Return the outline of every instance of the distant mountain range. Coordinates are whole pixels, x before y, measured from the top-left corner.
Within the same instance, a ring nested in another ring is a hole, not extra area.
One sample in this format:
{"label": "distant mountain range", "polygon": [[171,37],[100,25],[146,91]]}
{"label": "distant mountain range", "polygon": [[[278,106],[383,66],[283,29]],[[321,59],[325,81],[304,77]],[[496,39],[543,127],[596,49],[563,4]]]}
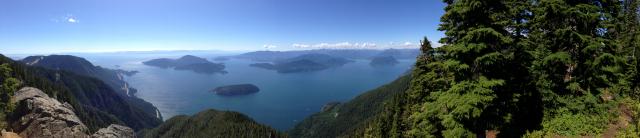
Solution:
{"label": "distant mountain range", "polygon": [[172,67],[176,70],[190,70],[199,73],[206,73],[210,74],[215,73],[226,73],[224,64],[220,63],[213,63],[204,58],[202,58],[190,55],[185,55],[180,58],[176,59],[170,59],[166,58],[154,59],[147,61],[143,62],[143,64],[151,66],[159,67],[164,68],[172,68]]}
{"label": "distant mountain range", "polygon": [[343,58],[350,59],[372,59],[373,57],[384,56],[392,56],[397,59],[415,59],[421,52],[417,49],[388,49],[384,50],[362,49],[320,49],[316,50],[312,50],[290,51],[260,51],[250,52],[234,56],[229,56],[235,58],[248,59],[256,61],[267,62],[271,62],[275,61],[288,59],[307,54],[325,54],[330,56]]}

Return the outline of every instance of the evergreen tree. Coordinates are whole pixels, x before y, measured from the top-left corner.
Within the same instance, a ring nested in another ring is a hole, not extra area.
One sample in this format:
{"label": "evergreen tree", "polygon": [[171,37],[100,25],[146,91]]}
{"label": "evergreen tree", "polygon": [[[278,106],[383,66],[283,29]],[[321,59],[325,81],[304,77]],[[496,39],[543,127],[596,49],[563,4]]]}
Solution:
{"label": "evergreen tree", "polygon": [[0,98],[0,110],[1,110],[6,113],[11,112],[13,111],[14,105],[12,105],[10,101],[11,97],[21,84],[21,82],[17,79],[13,77],[13,71],[9,65],[9,64],[5,63],[0,65],[0,72],[2,76],[1,76],[0,80],[1,84],[0,89],[1,89]]}
{"label": "evergreen tree", "polygon": [[536,58],[531,68],[535,77],[537,89],[542,98],[544,110],[543,131],[547,133],[555,133],[561,135],[586,135],[599,133],[608,122],[607,118],[612,114],[607,110],[613,106],[609,101],[617,94],[624,92],[628,84],[624,76],[624,67],[625,61],[619,53],[620,46],[613,40],[618,32],[613,26],[617,21],[615,17],[619,14],[617,1],[600,0],[578,1],[550,0],[541,0],[534,5],[533,12],[535,17],[531,22],[531,28],[530,39],[536,48],[533,52]]}
{"label": "evergreen tree", "polygon": [[[500,127],[510,124],[516,108],[518,99],[524,93],[523,87],[527,74],[526,64],[525,57],[524,48],[520,43],[526,31],[523,27],[526,4],[518,1],[492,0],[445,0],[448,5],[445,9],[446,12],[441,19],[442,23],[439,30],[445,31],[446,37],[439,42],[445,44],[441,49],[441,60],[425,63],[419,60],[414,71],[415,79],[412,84],[408,100],[418,100],[417,104],[408,108],[409,112],[413,112],[409,117],[408,136],[425,136],[466,137],[482,135],[488,130],[495,130],[508,129]],[[524,75],[524,77],[515,77],[511,75]],[[425,99],[424,103],[420,101],[421,97]]]}
{"label": "evergreen tree", "polygon": [[640,57],[640,3],[638,0],[625,0],[623,4],[622,12],[618,28],[621,30],[618,36],[618,41],[623,50],[624,56],[626,57],[627,65],[627,70],[626,74],[627,78],[630,82],[630,88],[633,89],[629,95],[633,96],[637,99],[640,99],[640,75],[638,71],[640,71],[640,67],[639,63]]}

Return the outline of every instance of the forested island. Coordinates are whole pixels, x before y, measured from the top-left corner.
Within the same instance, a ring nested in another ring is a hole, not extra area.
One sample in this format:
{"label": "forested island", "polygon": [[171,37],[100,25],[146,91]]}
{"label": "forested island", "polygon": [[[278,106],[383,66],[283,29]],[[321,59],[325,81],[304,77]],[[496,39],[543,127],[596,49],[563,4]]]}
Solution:
{"label": "forested island", "polygon": [[215,73],[228,73],[223,69],[225,69],[225,65],[221,63],[213,63],[203,58],[198,57],[190,55],[186,55],[182,57],[177,59],[169,59],[167,58],[153,59],[142,63],[146,65],[164,68],[173,68],[176,70],[189,70],[198,73],[214,74]]}
{"label": "forested island", "polygon": [[252,64],[249,66],[273,70],[275,70],[280,73],[291,73],[304,72],[317,71],[326,69],[334,67],[338,67],[348,63],[353,62],[353,61],[343,58],[333,57],[329,55],[323,54],[306,54],[295,57],[276,61],[273,63],[258,63]]}
{"label": "forested island", "polygon": [[211,90],[211,92],[213,92],[218,95],[227,96],[231,96],[246,95],[256,93],[260,91],[260,89],[256,86],[252,84],[238,84],[236,85],[229,85],[221,86]]}
{"label": "forested island", "polygon": [[370,64],[372,66],[391,66],[395,65],[399,63],[397,59],[392,56],[379,56],[377,57],[373,57],[375,58],[371,59]]}

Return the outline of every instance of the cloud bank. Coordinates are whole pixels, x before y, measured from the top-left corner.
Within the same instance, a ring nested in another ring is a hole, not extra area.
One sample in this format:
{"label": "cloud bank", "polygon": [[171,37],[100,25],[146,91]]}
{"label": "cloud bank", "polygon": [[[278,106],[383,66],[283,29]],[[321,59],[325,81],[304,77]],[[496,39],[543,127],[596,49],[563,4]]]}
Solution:
{"label": "cloud bank", "polygon": [[381,49],[396,48],[400,49],[411,48],[419,48],[419,46],[417,43],[409,42],[405,42],[401,43],[391,42],[388,44],[383,45],[375,43],[367,42],[359,43],[345,42],[341,42],[339,43],[326,43],[308,44],[304,44],[296,43],[291,45],[291,47],[298,49]]}

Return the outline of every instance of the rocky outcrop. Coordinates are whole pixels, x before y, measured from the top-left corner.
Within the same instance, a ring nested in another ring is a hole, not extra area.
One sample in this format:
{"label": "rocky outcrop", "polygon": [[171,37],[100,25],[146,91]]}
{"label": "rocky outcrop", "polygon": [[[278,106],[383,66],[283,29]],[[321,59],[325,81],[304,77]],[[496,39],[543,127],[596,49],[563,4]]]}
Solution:
{"label": "rocky outcrop", "polygon": [[75,114],[72,107],[68,103],[63,104],[55,99],[51,98],[46,94],[36,88],[26,87],[16,92],[12,102],[18,105],[13,116],[17,116],[16,120],[11,120],[10,123],[12,128],[22,137],[59,137],[68,138],[87,137],[88,129]]}
{"label": "rocky outcrop", "polygon": [[87,127],[78,117],[74,111],[73,107],[67,103],[61,103],[57,100],[48,96],[48,95],[38,89],[30,87],[25,87],[16,92],[11,101],[17,106],[9,122],[13,131],[21,137],[39,137],[68,138],[108,137],[135,137],[132,129],[124,126],[116,125],[110,125],[109,127],[101,129],[93,135],[90,135]]}
{"label": "rocky outcrop", "polygon": [[92,137],[97,138],[131,138],[135,137],[135,135],[133,129],[129,128],[129,127],[113,124],[106,128],[102,128],[92,135]]}
{"label": "rocky outcrop", "polygon": [[0,138],[21,138],[18,134],[11,132],[7,132],[3,130],[4,131],[0,132]]}

